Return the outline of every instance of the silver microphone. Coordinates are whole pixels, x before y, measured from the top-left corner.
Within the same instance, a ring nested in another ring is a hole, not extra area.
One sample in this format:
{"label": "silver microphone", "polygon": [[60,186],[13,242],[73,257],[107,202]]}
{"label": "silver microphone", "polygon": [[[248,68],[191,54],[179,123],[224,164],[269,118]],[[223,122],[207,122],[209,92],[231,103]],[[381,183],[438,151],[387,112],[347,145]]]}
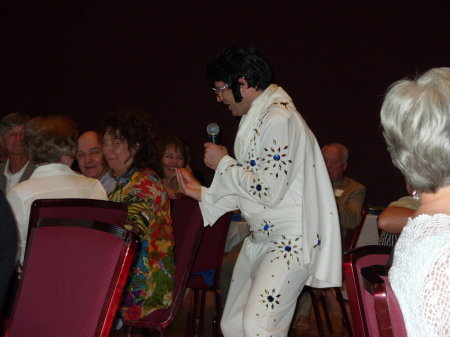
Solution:
{"label": "silver microphone", "polygon": [[206,130],[209,137],[210,142],[217,144],[218,142],[218,137],[220,129],[217,123],[209,123],[207,126]]}

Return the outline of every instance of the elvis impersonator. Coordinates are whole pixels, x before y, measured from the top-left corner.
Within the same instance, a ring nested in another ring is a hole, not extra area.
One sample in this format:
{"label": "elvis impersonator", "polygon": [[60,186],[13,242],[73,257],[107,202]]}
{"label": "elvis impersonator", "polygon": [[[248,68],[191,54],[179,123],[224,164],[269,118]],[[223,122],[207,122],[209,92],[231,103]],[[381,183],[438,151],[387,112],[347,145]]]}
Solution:
{"label": "elvis impersonator", "polygon": [[210,188],[202,187],[187,170],[177,170],[178,178],[186,194],[198,200],[203,216],[205,226],[214,224],[219,217],[229,211],[240,209],[249,225],[250,234],[245,240],[236,263],[221,323],[222,332],[225,337],[276,337],[287,336],[298,296],[305,284],[319,288],[341,286],[341,244],[337,209],[326,167],[319,147],[314,135],[296,109],[291,99],[281,87],[271,83],[272,71],[260,54],[252,46],[232,46],[220,53],[207,67],[207,76],[217,96],[217,101],[226,105],[234,116],[242,116],[234,145],[235,159],[228,155],[225,147],[207,142],[205,146],[205,164],[216,172]]}

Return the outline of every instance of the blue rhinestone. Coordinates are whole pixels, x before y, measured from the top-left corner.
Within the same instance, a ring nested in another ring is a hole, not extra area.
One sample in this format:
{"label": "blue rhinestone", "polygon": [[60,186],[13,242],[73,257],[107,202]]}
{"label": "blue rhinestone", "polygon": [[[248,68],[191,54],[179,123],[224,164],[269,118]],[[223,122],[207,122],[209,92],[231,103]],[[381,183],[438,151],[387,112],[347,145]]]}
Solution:
{"label": "blue rhinestone", "polygon": [[257,186],[256,184],[256,189],[257,191],[261,191],[262,187],[259,183]]}
{"label": "blue rhinestone", "polygon": [[317,244],[320,245],[321,244],[321,240],[318,240]]}
{"label": "blue rhinestone", "polygon": [[263,228],[266,232],[269,228],[269,225],[267,224],[265,224]]}
{"label": "blue rhinestone", "polygon": [[285,251],[290,252],[292,248],[290,247],[292,246],[285,246]]}
{"label": "blue rhinestone", "polygon": [[269,302],[273,302],[274,301],[274,297],[272,296],[268,296],[267,299]]}
{"label": "blue rhinestone", "polygon": [[279,161],[281,157],[279,156],[281,155],[277,154],[273,156],[273,158],[275,161]]}
{"label": "blue rhinestone", "polygon": [[254,160],[250,160],[250,164],[251,166],[255,166],[256,165],[256,161]]}

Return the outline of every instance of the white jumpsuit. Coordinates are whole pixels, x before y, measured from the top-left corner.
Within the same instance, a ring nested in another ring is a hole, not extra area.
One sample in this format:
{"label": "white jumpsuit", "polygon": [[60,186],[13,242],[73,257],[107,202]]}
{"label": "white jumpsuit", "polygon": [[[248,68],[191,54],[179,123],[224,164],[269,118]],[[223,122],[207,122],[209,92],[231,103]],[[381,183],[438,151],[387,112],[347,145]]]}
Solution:
{"label": "white jumpsuit", "polygon": [[320,149],[314,136],[296,110],[291,99],[281,87],[273,84],[254,100],[248,113],[241,118],[234,149],[236,160],[227,155],[220,161],[210,188],[202,187],[202,199],[200,203],[205,225],[213,224],[223,213],[240,208],[248,223],[251,234],[245,240],[236,264],[221,323],[222,331],[225,337],[256,336],[286,336],[295,308],[297,297],[305,284],[315,287],[333,287],[341,285],[341,246],[338,215],[330,181]]}

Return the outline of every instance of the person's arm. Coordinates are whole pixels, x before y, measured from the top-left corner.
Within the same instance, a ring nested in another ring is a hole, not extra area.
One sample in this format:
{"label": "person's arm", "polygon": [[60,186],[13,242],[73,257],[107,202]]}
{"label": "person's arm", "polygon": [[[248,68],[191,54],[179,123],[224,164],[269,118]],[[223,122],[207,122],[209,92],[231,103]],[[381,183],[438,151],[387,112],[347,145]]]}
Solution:
{"label": "person's arm", "polygon": [[239,208],[237,204],[237,198],[234,196],[226,196],[222,198],[217,202],[212,202],[208,192],[208,188],[204,187],[185,169],[176,169],[177,177],[180,185],[187,196],[199,201],[199,205],[202,213],[204,224],[205,226],[212,225],[226,212],[235,210]]}
{"label": "person's arm", "polygon": [[4,298],[7,293],[10,278],[14,270],[16,254],[17,252],[17,230],[13,214],[7,201],[2,192],[0,192],[0,303],[3,303]]}
{"label": "person's arm", "polygon": [[30,210],[29,207],[27,208],[19,194],[18,194],[13,187],[7,194],[6,197],[10,205],[16,221],[18,232],[17,230],[18,248],[18,255],[20,264],[23,264],[27,239],[28,232],[29,214]]}
{"label": "person's arm", "polygon": [[340,223],[342,227],[349,229],[354,229],[359,225],[361,217],[361,213],[362,207],[365,199],[366,191],[366,187],[362,186],[355,189],[350,194],[347,199],[343,202],[337,202]]}
{"label": "person's arm", "polygon": [[304,163],[297,159],[304,148],[303,144],[305,135],[296,127],[294,123],[290,123],[289,112],[282,111],[278,108],[269,112],[258,130],[248,130],[254,134],[249,136],[254,138],[253,143],[246,149],[248,153],[243,163],[239,163],[233,158],[228,155],[222,157],[217,167],[213,182],[209,190],[213,202],[217,201],[226,196],[232,195],[252,201],[271,208],[276,207],[281,201]]}
{"label": "person's arm", "polygon": [[405,225],[406,225],[408,218],[412,217],[415,212],[415,210],[407,208],[401,207],[392,206],[388,206],[383,212],[379,214],[377,222],[378,224],[378,228],[385,232],[399,234],[402,230]]}

